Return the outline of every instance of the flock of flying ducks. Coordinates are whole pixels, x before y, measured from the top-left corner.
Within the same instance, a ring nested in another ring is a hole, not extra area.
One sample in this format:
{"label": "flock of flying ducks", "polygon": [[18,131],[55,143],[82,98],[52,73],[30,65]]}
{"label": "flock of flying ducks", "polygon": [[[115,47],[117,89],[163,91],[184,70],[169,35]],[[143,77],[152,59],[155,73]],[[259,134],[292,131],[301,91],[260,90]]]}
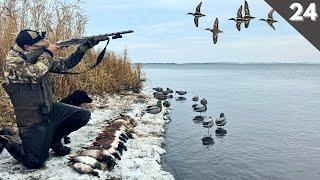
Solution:
{"label": "flock of flying ducks", "polygon": [[[241,5],[237,13],[237,17],[228,19],[234,21],[239,32],[240,30],[241,32],[241,26],[243,22],[245,24],[245,28],[248,28],[251,20],[255,19],[255,17],[251,16],[249,8],[249,4],[245,1],[244,5],[244,9],[242,5]],[[213,36],[213,40],[214,44],[216,44],[218,40],[218,35],[219,33],[223,33],[223,31],[219,29],[219,21],[217,17],[214,22],[213,27],[211,30],[210,28],[204,29],[212,32]],[[187,15],[191,15],[194,16],[194,23],[197,28],[199,27],[199,20],[202,16],[203,17],[207,15],[201,13],[201,9],[202,3],[201,1],[196,8],[196,9],[195,13],[187,13]],[[278,21],[273,18],[274,9],[272,9],[268,14],[268,15],[267,19],[261,19],[259,20],[264,21],[267,23],[275,30],[276,30],[275,26],[273,25]],[[243,9],[245,14],[243,17]]]}

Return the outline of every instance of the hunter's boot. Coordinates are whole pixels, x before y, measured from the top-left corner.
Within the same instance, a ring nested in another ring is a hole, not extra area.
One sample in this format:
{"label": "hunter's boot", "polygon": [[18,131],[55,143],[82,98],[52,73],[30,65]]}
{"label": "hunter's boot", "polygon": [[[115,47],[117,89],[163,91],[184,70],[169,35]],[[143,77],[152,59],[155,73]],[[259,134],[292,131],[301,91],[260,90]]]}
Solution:
{"label": "hunter's boot", "polygon": [[15,134],[12,130],[8,129],[3,129],[0,131],[0,135],[6,135],[1,137],[0,138],[0,155],[4,149],[6,145],[9,141],[9,139],[5,136],[14,136]]}
{"label": "hunter's boot", "polygon": [[11,155],[18,161],[22,161],[24,153],[23,152],[21,141],[19,137],[17,136],[4,135],[0,135],[0,144],[4,146]]}
{"label": "hunter's boot", "polygon": [[70,154],[71,148],[69,147],[67,147],[62,144],[61,139],[60,140],[56,139],[55,139],[52,144],[51,147],[51,148],[55,153],[58,156],[64,156]]}

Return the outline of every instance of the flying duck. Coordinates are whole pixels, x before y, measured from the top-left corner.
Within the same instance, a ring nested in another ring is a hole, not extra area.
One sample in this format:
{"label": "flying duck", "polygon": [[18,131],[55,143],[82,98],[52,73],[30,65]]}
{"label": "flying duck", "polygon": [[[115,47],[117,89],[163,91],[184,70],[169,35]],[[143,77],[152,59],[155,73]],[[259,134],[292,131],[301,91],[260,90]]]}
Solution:
{"label": "flying duck", "polygon": [[238,8],[237,17],[235,18],[231,18],[228,20],[232,20],[236,22],[236,26],[239,32],[240,30],[241,32],[241,25],[244,21],[242,13],[243,6],[241,5],[239,9]]}
{"label": "flying duck", "polygon": [[248,28],[251,20],[256,18],[250,15],[250,13],[249,6],[247,2],[248,1],[245,1],[244,8],[245,16],[243,18],[245,22],[245,28]]}
{"label": "flying duck", "polygon": [[276,30],[275,26],[272,24],[278,22],[278,21],[273,19],[273,14],[275,10],[273,8],[268,14],[268,18],[266,19],[260,19],[261,21],[265,21],[266,22],[275,30]]}
{"label": "flying duck", "polygon": [[194,17],[194,22],[196,27],[200,26],[199,25],[199,18],[205,16],[205,15],[201,13],[201,8],[202,2],[200,2],[196,8],[196,12],[194,13],[189,13],[186,15],[193,15]]}
{"label": "flying duck", "polygon": [[214,44],[216,44],[218,40],[218,35],[219,33],[223,33],[224,32],[220,30],[219,27],[219,22],[218,18],[216,18],[213,26],[213,29],[208,28],[204,30],[207,30],[211,32],[212,32],[213,36],[213,40]]}

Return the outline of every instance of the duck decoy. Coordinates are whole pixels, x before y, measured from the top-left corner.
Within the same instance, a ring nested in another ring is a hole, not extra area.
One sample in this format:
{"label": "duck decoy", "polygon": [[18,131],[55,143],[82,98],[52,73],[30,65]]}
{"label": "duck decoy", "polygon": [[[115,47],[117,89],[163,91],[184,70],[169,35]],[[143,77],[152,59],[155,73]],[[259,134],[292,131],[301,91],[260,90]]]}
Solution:
{"label": "duck decoy", "polygon": [[160,113],[162,110],[162,102],[160,101],[158,101],[156,106],[151,107],[146,109],[146,112],[154,115],[155,117],[155,115]]}
{"label": "duck decoy", "polygon": [[167,90],[170,94],[174,92],[171,88],[167,88],[166,92]]}
{"label": "duck decoy", "polygon": [[245,28],[248,28],[251,20],[254,19],[256,18],[252,16],[251,16],[248,3],[249,2],[245,1],[244,8],[244,10],[245,14],[243,18],[245,22]]}
{"label": "duck decoy", "polygon": [[204,98],[200,101],[200,105],[201,104],[204,106],[206,106],[208,103],[206,99]]}
{"label": "duck decoy", "polygon": [[172,95],[168,95],[158,94],[160,95],[156,95],[155,98],[158,100],[162,100],[160,101],[170,99],[174,97]]}
{"label": "duck decoy", "polygon": [[268,18],[266,19],[260,19],[261,21],[265,21],[266,22],[275,30],[276,30],[275,26],[272,24],[278,22],[278,21],[273,19],[273,14],[275,10],[273,8],[268,14]]}
{"label": "duck decoy", "polygon": [[226,118],[224,114],[225,113],[221,113],[219,118],[216,119],[216,123],[218,127],[219,126],[222,127],[220,126],[225,126],[227,122]]}
{"label": "duck decoy", "polygon": [[213,26],[213,29],[208,28],[204,30],[207,30],[211,32],[212,32],[213,36],[213,40],[214,44],[216,44],[218,40],[218,35],[219,33],[223,33],[224,32],[220,30],[219,27],[219,22],[218,18],[216,18]]}
{"label": "duck decoy", "polygon": [[193,122],[196,124],[199,124],[203,122],[203,120],[207,117],[205,116],[196,116],[193,118]]}
{"label": "duck decoy", "polygon": [[195,103],[195,104],[192,105],[192,107],[193,109],[199,105]]}
{"label": "duck decoy", "polygon": [[164,101],[163,104],[164,107],[169,108],[171,105],[172,104],[168,101]]}
{"label": "duck decoy", "polygon": [[199,101],[199,97],[197,96],[193,96],[192,101],[196,102]]}
{"label": "duck decoy", "polygon": [[188,93],[185,91],[176,91],[175,93],[181,96],[186,95]]}
{"label": "duck decoy", "polygon": [[208,117],[210,118],[205,118],[203,121],[202,125],[204,126],[202,127],[208,128],[212,128],[214,124],[214,121],[212,117]]}
{"label": "duck decoy", "polygon": [[196,27],[200,26],[199,25],[199,18],[205,16],[205,15],[201,13],[201,9],[202,3],[201,1],[196,8],[196,9],[195,13],[189,13],[186,15],[193,15],[194,17],[194,22]]}
{"label": "duck decoy", "polygon": [[170,93],[170,91],[166,90],[167,91],[163,91],[162,94],[165,95],[169,95]]}
{"label": "duck decoy", "polygon": [[155,88],[152,89],[158,92],[163,92],[163,88],[159,87],[157,87]]}
{"label": "duck decoy", "polygon": [[195,112],[199,112],[201,117],[201,113],[208,111],[207,110],[207,106],[205,105],[202,106],[201,107],[199,106],[195,107],[194,110]]}
{"label": "duck decoy", "polygon": [[237,17],[235,18],[231,18],[228,20],[232,20],[236,22],[236,26],[239,32],[240,30],[241,32],[241,25],[244,21],[242,13],[243,8],[242,4],[238,10],[237,15]]}

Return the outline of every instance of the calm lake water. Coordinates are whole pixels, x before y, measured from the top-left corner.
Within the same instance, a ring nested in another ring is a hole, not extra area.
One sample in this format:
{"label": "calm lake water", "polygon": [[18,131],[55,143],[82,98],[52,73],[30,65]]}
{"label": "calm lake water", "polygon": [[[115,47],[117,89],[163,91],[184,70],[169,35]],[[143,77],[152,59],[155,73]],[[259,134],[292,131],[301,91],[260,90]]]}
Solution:
{"label": "calm lake water", "polygon": [[[171,87],[175,90],[188,90],[187,100],[183,102],[172,100],[173,110],[171,114],[172,122],[167,126],[166,145],[167,154],[163,158],[165,169],[170,172],[178,179],[204,180],[241,179],[285,179],[292,180],[297,179],[320,180],[320,65],[274,64],[263,65],[251,64],[229,64],[171,65],[165,64],[163,65],[144,65],[144,70],[147,74],[149,86]],[[226,126],[227,134],[222,137],[215,133],[216,125],[209,131],[193,121],[193,117],[199,114],[192,111],[192,95],[199,95],[200,98],[205,97],[208,101],[208,110],[206,115],[217,117],[222,111],[226,114],[228,121]],[[202,138],[211,134],[214,141],[213,145],[203,145]]]}

